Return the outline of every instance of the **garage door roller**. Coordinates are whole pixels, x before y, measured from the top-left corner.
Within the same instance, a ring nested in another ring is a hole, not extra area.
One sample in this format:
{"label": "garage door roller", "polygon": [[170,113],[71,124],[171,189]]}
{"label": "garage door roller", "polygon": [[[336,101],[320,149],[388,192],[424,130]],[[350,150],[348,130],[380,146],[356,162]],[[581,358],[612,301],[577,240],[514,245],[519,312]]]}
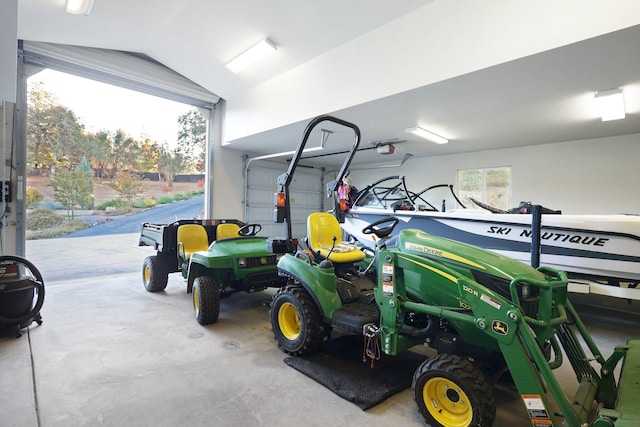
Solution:
{"label": "garage door roller", "polygon": [[43,279],[41,273],[32,263],[25,259],[17,256],[0,256],[0,336],[14,335],[17,337],[21,337],[21,330],[36,322],[40,325],[42,321],[40,310],[43,304],[45,292]]}

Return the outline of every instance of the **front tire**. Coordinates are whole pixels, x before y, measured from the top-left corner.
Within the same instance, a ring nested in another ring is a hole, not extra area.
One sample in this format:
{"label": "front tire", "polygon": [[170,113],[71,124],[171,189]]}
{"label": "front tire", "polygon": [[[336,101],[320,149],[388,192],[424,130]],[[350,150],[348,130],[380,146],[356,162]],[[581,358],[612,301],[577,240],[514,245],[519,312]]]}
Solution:
{"label": "front tire", "polygon": [[162,291],[166,288],[168,280],[168,271],[162,266],[160,261],[157,256],[149,256],[143,261],[142,278],[145,289],[149,292],[157,292]]}
{"label": "front tire", "polygon": [[322,318],[319,310],[310,296],[304,289],[298,286],[287,286],[278,290],[272,301],[270,315],[274,337],[282,351],[293,356],[300,356],[313,353],[318,350],[328,336],[329,330]]}
{"label": "front tire", "polygon": [[496,410],[492,387],[485,379],[480,370],[467,360],[454,355],[446,354],[439,354],[428,359],[419,366],[414,375],[412,386],[416,403],[427,424],[434,426],[455,427],[480,426],[491,426],[495,418]]}
{"label": "front tire", "polygon": [[193,303],[196,319],[200,325],[205,325],[214,323],[218,320],[220,308],[220,294],[217,282],[214,278],[206,276],[200,276],[194,280],[192,293],[193,299]]}

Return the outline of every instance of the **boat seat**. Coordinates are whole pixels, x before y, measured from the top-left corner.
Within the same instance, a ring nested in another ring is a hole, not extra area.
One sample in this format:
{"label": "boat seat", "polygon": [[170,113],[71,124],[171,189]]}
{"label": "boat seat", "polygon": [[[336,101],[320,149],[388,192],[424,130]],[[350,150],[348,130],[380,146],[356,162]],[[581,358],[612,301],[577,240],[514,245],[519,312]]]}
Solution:
{"label": "boat seat", "polygon": [[[335,263],[349,263],[361,261],[365,258],[365,253],[360,250],[354,245],[349,244],[342,242],[341,237],[342,234],[340,225],[335,217],[331,214],[323,212],[319,212],[310,214],[307,221],[307,227],[308,243],[311,250],[315,253],[319,252],[321,257],[326,258]],[[334,236],[336,240],[334,244]]]}
{"label": "boat seat", "polygon": [[178,227],[177,233],[178,249],[179,255],[185,262],[188,261],[192,253],[199,251],[207,250],[209,246],[207,230],[202,225],[196,224],[184,224]]}
{"label": "boat seat", "polygon": [[239,232],[240,228],[237,224],[231,223],[225,223],[219,224],[216,228],[216,240],[220,240],[239,237]]}

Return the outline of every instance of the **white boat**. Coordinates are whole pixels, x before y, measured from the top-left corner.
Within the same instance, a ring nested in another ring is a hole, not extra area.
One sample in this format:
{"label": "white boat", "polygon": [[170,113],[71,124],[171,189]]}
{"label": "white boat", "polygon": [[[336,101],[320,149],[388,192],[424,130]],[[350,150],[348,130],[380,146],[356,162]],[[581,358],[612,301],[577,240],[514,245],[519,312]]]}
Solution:
{"label": "white boat", "polygon": [[[456,196],[451,185],[436,185],[416,193],[408,190],[403,176],[394,176],[380,180],[359,192],[350,208],[346,213],[343,228],[347,234],[366,247],[372,248],[376,245],[371,234],[365,235],[361,231],[366,225],[385,217],[394,216],[402,220],[394,232],[409,228],[419,229],[429,233],[489,249],[524,262],[531,263],[532,237],[532,215],[517,213],[495,213],[479,208],[467,209]],[[566,271],[574,282],[573,291],[587,293],[595,293],[640,300],[640,290],[635,289],[640,282],[640,215],[571,215],[545,213],[541,215],[539,264]],[[542,212],[555,212],[544,208]]]}

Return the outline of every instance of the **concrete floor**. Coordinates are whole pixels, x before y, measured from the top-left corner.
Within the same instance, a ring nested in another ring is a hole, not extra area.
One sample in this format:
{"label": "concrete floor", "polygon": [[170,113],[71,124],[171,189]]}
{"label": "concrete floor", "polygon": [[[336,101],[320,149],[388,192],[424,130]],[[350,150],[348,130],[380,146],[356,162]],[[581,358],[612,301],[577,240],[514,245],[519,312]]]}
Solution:
{"label": "concrete floor", "polygon": [[[266,303],[273,293],[239,294],[222,301],[220,321],[204,328],[195,321],[190,298],[179,274],[171,275],[166,292],[155,294],[145,292],[141,280],[142,259],[154,253],[150,247],[137,247],[137,233],[96,238],[59,239],[27,242],[28,257],[41,271],[45,280],[46,296],[42,314],[45,322],[41,326],[33,325],[20,339],[0,338],[0,426],[176,426],[180,425],[251,426],[277,426],[294,425],[317,426],[425,426],[409,389],[364,412],[283,363],[284,354],[278,350],[271,331]],[[531,426],[516,390],[503,386],[496,389],[498,408],[496,426]],[[587,320],[606,356],[614,345],[637,333],[632,323],[619,324],[606,317],[593,316]],[[563,365],[561,376],[572,380],[572,374]],[[563,380],[568,391],[573,387]]]}

